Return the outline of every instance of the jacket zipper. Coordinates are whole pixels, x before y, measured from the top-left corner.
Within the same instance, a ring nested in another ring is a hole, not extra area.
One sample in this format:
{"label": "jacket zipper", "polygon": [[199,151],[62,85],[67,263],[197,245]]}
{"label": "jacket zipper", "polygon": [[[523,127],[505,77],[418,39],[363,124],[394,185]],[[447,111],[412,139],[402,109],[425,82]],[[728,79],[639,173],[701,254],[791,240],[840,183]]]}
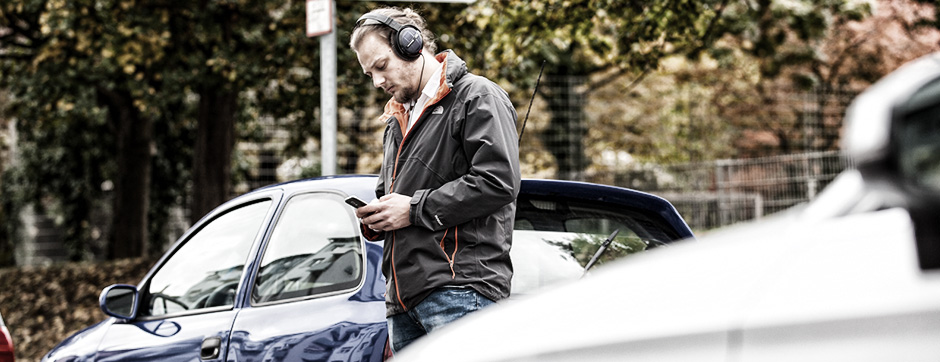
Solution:
{"label": "jacket zipper", "polygon": [[[417,126],[423,116],[424,112],[430,107],[441,101],[451,90],[448,86],[443,94],[438,90],[438,97],[427,102],[416,119],[414,124],[406,132],[399,121],[399,128],[402,135],[402,139],[398,146],[396,154],[394,167],[389,188],[389,193],[393,193],[396,179],[397,179],[397,169],[399,162],[401,153],[411,129]],[[408,307],[403,302],[401,298],[396,268],[395,257],[396,231],[392,231],[392,248],[391,252],[392,260],[392,270],[395,289],[397,299],[404,311],[408,311]],[[442,64],[442,79],[446,79],[446,60]],[[453,274],[453,261],[448,257],[452,272]],[[455,240],[455,248],[456,246],[456,238]],[[456,254],[456,247],[454,252]]]}
{"label": "jacket zipper", "polygon": [[439,243],[441,249],[444,253],[446,259],[452,272],[452,279],[455,279],[455,271],[454,266],[456,253],[459,245],[458,242],[458,226],[453,227],[455,231],[454,236],[454,249],[452,254],[448,256],[444,243],[444,239],[445,241],[449,229],[445,230],[445,233]]}

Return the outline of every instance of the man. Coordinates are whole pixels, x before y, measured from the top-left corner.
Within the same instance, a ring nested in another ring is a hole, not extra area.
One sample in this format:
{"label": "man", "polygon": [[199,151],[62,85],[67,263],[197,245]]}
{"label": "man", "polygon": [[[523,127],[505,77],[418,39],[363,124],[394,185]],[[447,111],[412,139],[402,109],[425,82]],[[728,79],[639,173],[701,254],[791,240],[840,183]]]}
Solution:
{"label": "man", "polygon": [[365,74],[372,78],[373,84],[392,95],[381,118],[388,124],[384,135],[384,158],[376,191],[377,200],[356,210],[365,237],[370,240],[385,240],[383,270],[387,280],[386,304],[392,351],[398,351],[414,340],[458,318],[509,296],[512,267],[509,254],[520,176],[515,110],[504,90],[485,78],[468,73],[465,62],[450,50],[437,54],[433,34],[427,30],[424,19],[410,9],[382,8],[362,15],[352,33],[350,43]]}

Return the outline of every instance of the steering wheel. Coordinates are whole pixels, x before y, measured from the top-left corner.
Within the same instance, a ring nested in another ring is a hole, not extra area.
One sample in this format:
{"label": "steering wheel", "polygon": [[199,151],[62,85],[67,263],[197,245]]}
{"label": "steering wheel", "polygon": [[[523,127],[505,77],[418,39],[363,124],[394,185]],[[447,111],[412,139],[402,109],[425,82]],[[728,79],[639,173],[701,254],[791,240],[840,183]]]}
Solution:
{"label": "steering wheel", "polygon": [[217,287],[211,292],[209,293],[204,306],[205,308],[221,306],[234,305],[235,291],[238,285],[238,281],[233,281],[221,285]]}

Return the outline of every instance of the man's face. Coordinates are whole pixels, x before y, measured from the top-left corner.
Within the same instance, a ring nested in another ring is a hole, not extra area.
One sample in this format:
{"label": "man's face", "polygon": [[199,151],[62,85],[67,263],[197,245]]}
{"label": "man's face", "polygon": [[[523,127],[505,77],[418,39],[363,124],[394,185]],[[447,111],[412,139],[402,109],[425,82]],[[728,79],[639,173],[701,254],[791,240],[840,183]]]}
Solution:
{"label": "man's face", "polygon": [[387,41],[374,34],[367,34],[362,40],[357,53],[358,60],[365,74],[372,78],[373,84],[376,88],[381,88],[399,103],[405,103],[417,98],[419,94],[418,89],[419,77],[418,73],[419,69],[417,62],[408,62],[398,57],[393,51]]}

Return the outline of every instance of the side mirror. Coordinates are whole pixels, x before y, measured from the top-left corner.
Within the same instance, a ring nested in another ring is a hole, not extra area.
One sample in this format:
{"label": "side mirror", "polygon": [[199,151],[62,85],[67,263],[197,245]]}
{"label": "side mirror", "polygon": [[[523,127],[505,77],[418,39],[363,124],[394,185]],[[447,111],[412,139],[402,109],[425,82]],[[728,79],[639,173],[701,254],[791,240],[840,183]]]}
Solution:
{"label": "side mirror", "polygon": [[107,315],[121,319],[128,320],[136,318],[137,307],[138,291],[136,287],[131,285],[116,284],[108,287],[103,290],[99,298],[99,305],[103,312]]}
{"label": "side mirror", "polygon": [[940,53],[935,53],[908,63],[879,81],[857,97],[847,112],[843,148],[846,154],[857,162],[858,169],[868,188],[876,192],[884,202],[884,207],[903,207],[909,211],[914,227],[920,269],[940,269],[940,208]]}
{"label": "side mirror", "polygon": [[892,155],[891,160],[896,169],[904,195],[906,207],[909,211],[914,225],[920,267],[925,270],[940,269],[940,193],[940,76],[913,93],[909,99],[895,107],[892,128]]}
{"label": "side mirror", "polygon": [[940,199],[940,112],[940,76],[914,93],[907,102],[902,103],[895,107],[895,119],[892,125],[892,140],[894,152],[894,161],[897,166],[897,170],[906,187],[915,193],[919,193],[928,198]]}

